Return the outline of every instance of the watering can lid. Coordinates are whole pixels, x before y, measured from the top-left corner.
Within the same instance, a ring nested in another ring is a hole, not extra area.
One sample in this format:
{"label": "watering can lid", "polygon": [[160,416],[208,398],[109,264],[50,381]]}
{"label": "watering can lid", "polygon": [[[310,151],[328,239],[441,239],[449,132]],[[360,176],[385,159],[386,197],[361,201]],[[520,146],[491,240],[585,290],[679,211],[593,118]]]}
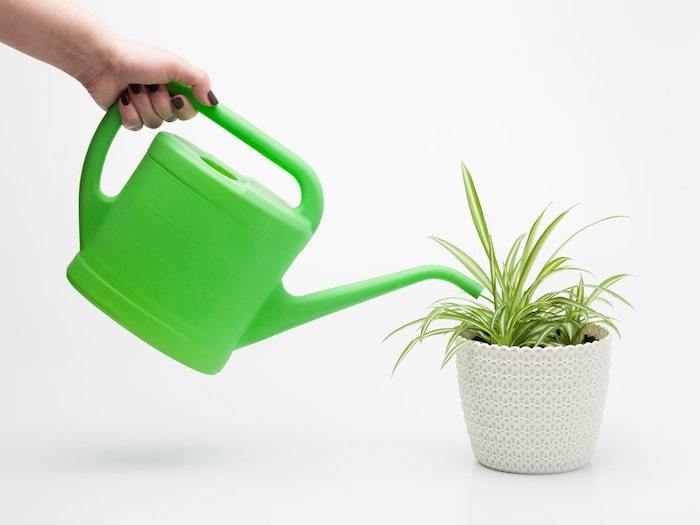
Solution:
{"label": "watering can lid", "polygon": [[309,220],[275,194],[256,181],[242,176],[222,162],[182,137],[166,132],[159,132],[148,149],[148,155],[169,172],[206,200],[231,217],[279,245],[287,247],[298,247],[300,242],[305,243],[312,236],[312,228]]}

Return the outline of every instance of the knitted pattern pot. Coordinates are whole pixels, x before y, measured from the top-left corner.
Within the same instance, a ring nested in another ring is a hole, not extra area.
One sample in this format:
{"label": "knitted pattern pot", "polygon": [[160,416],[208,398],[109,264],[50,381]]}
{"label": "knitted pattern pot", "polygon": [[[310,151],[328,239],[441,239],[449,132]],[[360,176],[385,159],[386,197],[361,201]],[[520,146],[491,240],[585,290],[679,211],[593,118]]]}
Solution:
{"label": "knitted pattern pot", "polygon": [[456,357],[460,394],[469,436],[476,459],[482,464],[493,469],[518,473],[556,473],[576,469],[589,463],[597,440],[606,398],[610,364],[611,336],[603,327],[591,326],[586,333],[597,339],[593,342],[569,346],[534,348],[497,346],[465,339]]}

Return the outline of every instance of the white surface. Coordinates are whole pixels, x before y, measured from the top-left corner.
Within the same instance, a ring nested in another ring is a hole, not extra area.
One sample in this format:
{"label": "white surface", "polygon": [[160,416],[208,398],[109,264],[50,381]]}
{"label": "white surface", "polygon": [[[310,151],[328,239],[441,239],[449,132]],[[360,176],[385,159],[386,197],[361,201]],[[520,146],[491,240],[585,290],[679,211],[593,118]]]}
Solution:
{"label": "white surface", "polygon": [[[2,115],[0,122],[0,228],[3,238],[0,266],[0,524],[222,523],[554,523],[696,523],[700,427],[698,421],[697,256],[700,90],[697,61],[700,38],[697,2],[462,2],[419,1],[298,2],[192,2],[85,2],[119,31],[175,49],[210,70],[218,97],[303,156],[317,171],[325,187],[327,210],[320,229],[287,278],[290,290],[302,292],[425,262],[453,263],[426,235],[439,234],[474,252],[479,248],[468,223],[457,163],[465,159],[475,176],[498,244],[511,241],[545,203],[583,203],[570,226],[609,213],[626,212],[634,219],[588,233],[569,253],[600,275],[627,270],[637,276],[621,287],[638,309],[618,312],[624,339],[615,343],[608,403],[593,466],[570,474],[536,477],[501,474],[476,465],[469,447],[453,370],[439,371],[439,343],[428,344],[409,358],[392,381],[388,374],[402,342],[378,343],[390,328],[423,312],[424,305],[453,291],[446,283],[426,283],[337,314],[238,352],[220,375],[209,378],[186,369],[144,345],[101,314],[70,288],[63,271],[77,248],[77,184],[83,152],[101,113],[75,82],[8,49],[0,48]],[[292,181],[269,168],[202,119],[169,127],[208,149],[248,176],[254,174],[283,195],[294,197]],[[110,161],[104,186],[116,193],[144,150],[152,134],[123,134]]]}

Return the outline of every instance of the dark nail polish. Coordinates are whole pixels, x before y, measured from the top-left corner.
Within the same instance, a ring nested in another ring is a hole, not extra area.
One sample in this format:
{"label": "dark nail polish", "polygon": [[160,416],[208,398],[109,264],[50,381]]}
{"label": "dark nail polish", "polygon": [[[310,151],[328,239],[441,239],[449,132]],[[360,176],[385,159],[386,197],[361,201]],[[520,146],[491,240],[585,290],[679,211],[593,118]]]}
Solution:
{"label": "dark nail polish", "polygon": [[212,105],[216,105],[218,104],[218,100],[217,98],[212,91],[209,91],[207,95],[207,97],[209,101]]}
{"label": "dark nail polish", "polygon": [[134,94],[136,94],[140,93],[141,89],[141,85],[139,84],[130,84],[129,86],[131,90]]}
{"label": "dark nail polish", "polygon": [[171,99],[171,102],[174,108],[178,110],[183,108],[184,106],[184,101],[181,96],[176,96]]}
{"label": "dark nail polish", "polygon": [[159,85],[157,84],[150,84],[146,86],[148,91],[151,93],[154,93],[158,91],[159,87]]}
{"label": "dark nail polish", "polygon": [[127,90],[125,90],[121,93],[120,98],[121,102],[123,105],[127,105],[131,102],[130,101],[129,95]]}

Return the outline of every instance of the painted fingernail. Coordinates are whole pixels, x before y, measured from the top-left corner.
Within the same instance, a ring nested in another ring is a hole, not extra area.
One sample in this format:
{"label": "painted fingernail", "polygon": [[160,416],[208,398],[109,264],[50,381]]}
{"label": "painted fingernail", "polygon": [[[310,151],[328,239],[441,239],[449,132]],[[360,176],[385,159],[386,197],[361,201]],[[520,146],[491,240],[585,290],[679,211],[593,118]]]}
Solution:
{"label": "painted fingernail", "polygon": [[183,108],[184,106],[184,101],[181,96],[176,96],[171,99],[171,102],[174,108],[178,110]]}
{"label": "painted fingernail", "polygon": [[131,102],[130,101],[129,95],[127,90],[125,90],[121,93],[120,98],[121,102],[123,105],[127,105]]}
{"label": "painted fingernail", "polygon": [[209,91],[207,95],[207,97],[209,101],[212,105],[216,105],[218,104],[218,100],[217,98],[212,91]]}
{"label": "painted fingernail", "polygon": [[129,86],[131,90],[134,94],[136,94],[140,93],[141,89],[141,85],[139,84],[130,84]]}
{"label": "painted fingernail", "polygon": [[160,86],[157,84],[150,84],[146,86],[148,91],[152,93],[154,93],[158,90]]}

